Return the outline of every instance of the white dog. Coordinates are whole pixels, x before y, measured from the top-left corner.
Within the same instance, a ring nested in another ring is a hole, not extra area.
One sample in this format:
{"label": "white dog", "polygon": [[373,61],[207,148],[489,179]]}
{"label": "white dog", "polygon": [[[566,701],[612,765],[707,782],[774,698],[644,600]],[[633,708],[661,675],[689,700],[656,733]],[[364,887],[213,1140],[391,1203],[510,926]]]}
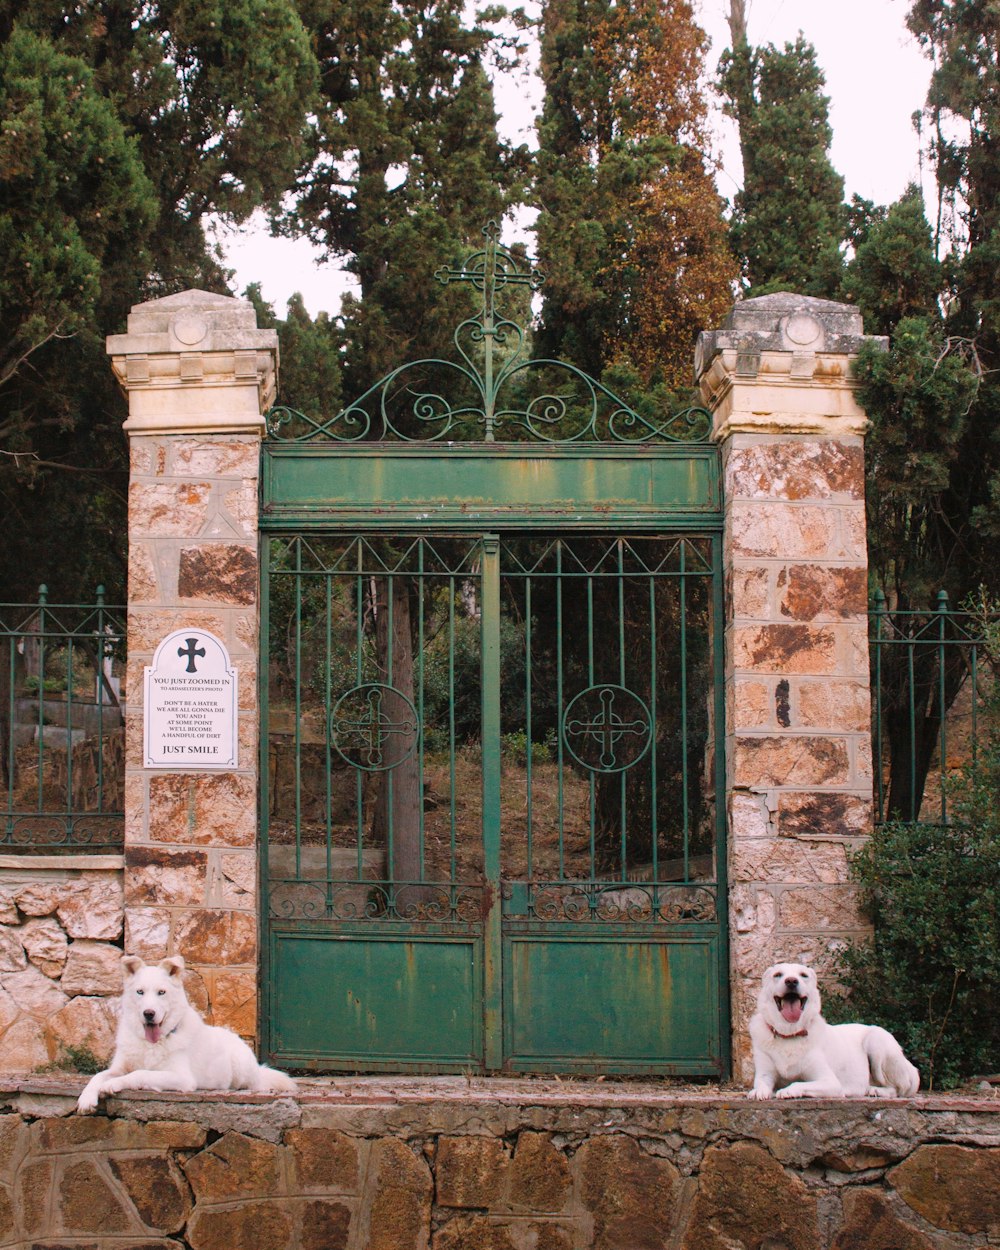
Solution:
{"label": "white dog", "polygon": [[749,1025],[755,1068],[754,1084],[747,1097],[754,1099],[812,1097],[901,1097],[913,1095],[919,1087],[919,1071],[908,1061],[894,1036],[879,1027],[853,1023],[830,1026],[820,1015],[821,1002],[814,970],[797,964],[776,964],[764,973],[756,1011]]}
{"label": "white dog", "polygon": [[229,1029],[207,1025],[188,1001],[182,979],[184,960],[179,956],[168,957],[153,967],[134,955],[121,959],[126,975],[112,1066],[92,1077],[78,1100],[79,1112],[93,1112],[101,1096],[129,1089],[188,1092],[197,1089],[247,1089],[255,1091],[292,1092],[297,1086],[286,1074],[259,1064],[249,1046]]}

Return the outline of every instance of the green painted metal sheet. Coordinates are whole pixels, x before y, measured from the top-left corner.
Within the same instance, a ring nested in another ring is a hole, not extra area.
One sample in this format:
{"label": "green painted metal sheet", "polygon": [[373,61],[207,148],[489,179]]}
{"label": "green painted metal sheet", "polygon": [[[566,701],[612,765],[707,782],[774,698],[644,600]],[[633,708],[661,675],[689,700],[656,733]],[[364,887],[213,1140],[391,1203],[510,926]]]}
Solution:
{"label": "green painted metal sheet", "polygon": [[722,1067],[718,993],[718,944],[715,932],[700,936],[635,932],[635,928],[595,935],[574,932],[512,935],[505,941],[507,1052],[511,1069],[562,1070],[705,1072]]}
{"label": "green painted metal sheet", "polygon": [[579,448],[510,445],[418,447],[384,443],[359,446],[264,445],[262,529],[364,524],[367,529],[412,524],[474,529],[492,525],[535,528],[548,521],[567,527],[615,524],[646,525],[659,529],[688,527],[711,528],[719,522],[720,499],[718,453],[714,446],[606,446]]}
{"label": "green painted metal sheet", "polygon": [[482,944],[473,937],[433,936],[379,932],[375,932],[272,932],[270,971],[273,1019],[272,1052],[277,1059],[308,1064],[311,1057],[321,1057],[325,1067],[369,1065],[383,1059],[397,1063],[481,1065],[482,1059],[481,1001],[482,997]]}

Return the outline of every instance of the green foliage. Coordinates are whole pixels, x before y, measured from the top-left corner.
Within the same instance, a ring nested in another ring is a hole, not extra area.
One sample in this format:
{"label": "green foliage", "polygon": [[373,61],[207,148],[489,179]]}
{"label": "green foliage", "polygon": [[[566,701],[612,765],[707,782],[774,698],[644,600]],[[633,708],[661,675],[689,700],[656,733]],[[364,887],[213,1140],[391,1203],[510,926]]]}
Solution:
{"label": "green foliage", "polygon": [[[987,710],[988,742],[952,788],[949,803],[957,822],[951,826],[893,823],[881,827],[851,862],[852,874],[874,927],[873,940],[848,949],[841,957],[842,976],[849,998],[832,1004],[834,1016],[862,1018],[890,1029],[920,1069],[925,1087],[950,1087],[974,1075],[1000,1071],[1000,1018],[995,1007],[1000,993],[1000,789],[1000,686],[995,675]],[[980,598],[980,617],[992,666],[1000,660],[1000,620],[995,602]]]}
{"label": "green foliage", "polygon": [[546,280],[536,354],[546,358],[565,358],[598,379],[607,366],[628,362],[648,382],[655,373],[673,390],[690,378],[690,350],[697,331],[720,320],[731,302],[734,267],[727,247],[720,203],[707,163],[706,108],[699,82],[706,42],[687,2],[667,6],[651,0],[623,6],[606,0],[546,0],[541,25],[541,74],[545,87],[534,198],[539,208],[537,231],[539,258]]}
{"label": "green foliage", "polygon": [[843,202],[843,181],[830,162],[828,153],[833,135],[828,119],[829,98],[822,93],[825,81],[813,48],[802,36],[779,51],[773,44],[754,49],[746,43],[745,33],[721,59],[719,89],[725,100],[724,111],[738,122],[744,171],[743,189],[735,195],[730,242],[740,261],[745,285],[752,296],[785,289],[823,298],[836,298],[842,274],[841,248],[847,225],[847,210]]}

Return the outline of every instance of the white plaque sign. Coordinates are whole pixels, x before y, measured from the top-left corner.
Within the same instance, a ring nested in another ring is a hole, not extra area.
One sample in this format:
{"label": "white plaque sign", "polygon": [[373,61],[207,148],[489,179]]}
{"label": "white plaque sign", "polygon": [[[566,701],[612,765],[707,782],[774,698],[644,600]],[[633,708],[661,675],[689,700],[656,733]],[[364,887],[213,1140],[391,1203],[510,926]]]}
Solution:
{"label": "white plaque sign", "polygon": [[194,770],[237,767],[237,677],[225,645],[211,633],[194,627],[171,632],[158,646],[151,666],[145,668],[144,693],[144,751],[146,767],[167,767]]}

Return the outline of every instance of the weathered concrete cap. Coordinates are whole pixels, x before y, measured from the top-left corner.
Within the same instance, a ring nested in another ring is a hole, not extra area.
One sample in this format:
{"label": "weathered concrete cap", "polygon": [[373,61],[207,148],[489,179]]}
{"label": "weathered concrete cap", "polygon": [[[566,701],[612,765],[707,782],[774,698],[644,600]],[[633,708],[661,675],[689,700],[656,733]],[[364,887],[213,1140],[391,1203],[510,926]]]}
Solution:
{"label": "weathered concrete cap", "polygon": [[781,351],[785,352],[855,354],[866,341],[886,343],[885,339],[865,335],[860,311],[852,305],[786,292],[781,292],[736,302],[719,330],[701,332],[699,336],[695,357],[695,372],[698,377],[717,353],[726,350],[745,352]]}
{"label": "weathered concrete cap", "polygon": [[265,350],[277,348],[277,331],[257,328],[256,313],[249,301],[199,290],[189,290],[134,306],[129,315],[127,334],[107,336],[107,352],[112,355],[218,351]]}

